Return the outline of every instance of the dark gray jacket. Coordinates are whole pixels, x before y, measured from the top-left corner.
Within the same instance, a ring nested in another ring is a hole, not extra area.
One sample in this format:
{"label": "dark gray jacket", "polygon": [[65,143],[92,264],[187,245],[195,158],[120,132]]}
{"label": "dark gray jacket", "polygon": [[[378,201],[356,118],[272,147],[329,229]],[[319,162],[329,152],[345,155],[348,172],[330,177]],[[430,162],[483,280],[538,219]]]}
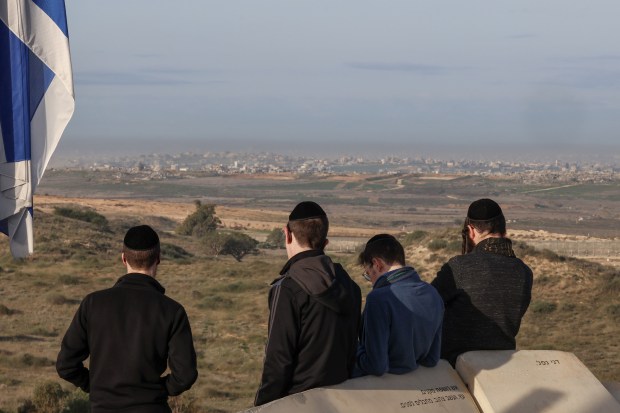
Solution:
{"label": "dark gray jacket", "polygon": [[273,282],[269,295],[270,316],[262,379],[255,401],[257,406],[288,395],[317,387],[336,384],[348,379],[354,365],[361,306],[361,293],[359,287],[339,264],[335,264],[322,251],[311,250],[297,254],[289,260],[281,272],[281,277]]}
{"label": "dark gray jacket", "polygon": [[489,238],[479,243],[471,253],[454,257],[443,266],[432,283],[444,300],[445,306],[442,340],[442,357],[454,365],[459,354],[475,350],[506,350],[515,349],[516,345],[515,339],[520,327],[521,320],[530,303],[533,278],[531,269],[519,259],[514,256],[509,238]]}

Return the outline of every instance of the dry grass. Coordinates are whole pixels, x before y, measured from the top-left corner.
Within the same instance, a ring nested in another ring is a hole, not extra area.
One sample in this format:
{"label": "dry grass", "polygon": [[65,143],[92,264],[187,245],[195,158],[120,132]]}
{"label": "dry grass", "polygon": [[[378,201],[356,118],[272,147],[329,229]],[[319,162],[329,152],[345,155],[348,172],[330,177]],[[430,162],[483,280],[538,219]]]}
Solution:
{"label": "dry grass", "polygon": [[[35,385],[50,380],[57,381],[67,390],[73,390],[57,377],[53,365],[64,333],[81,299],[89,292],[111,286],[124,271],[120,261],[120,241],[126,228],[137,221],[124,211],[131,208],[123,204],[115,209],[104,201],[104,210],[96,209],[109,219],[110,232],[101,232],[96,226],[37,211],[35,230],[35,256],[15,262],[9,255],[5,237],[0,247],[0,381],[0,410],[15,411],[19,399],[32,398]],[[184,305],[190,317],[199,363],[199,378],[193,389],[174,403],[201,411],[236,412],[250,406],[260,377],[267,318],[267,295],[270,283],[286,260],[284,250],[265,251],[240,263],[231,258],[214,258],[205,256],[198,241],[173,234],[166,207],[159,208],[150,200],[149,220],[163,223],[163,228],[155,226],[161,233],[162,242],[171,246],[160,267],[158,279],[167,288],[167,294]],[[611,269],[579,260],[563,259],[523,247],[518,254],[534,269],[535,281],[532,307],[524,319],[518,342],[520,348],[550,348],[574,352],[601,380],[620,381],[617,337],[620,333],[620,300],[618,292],[620,276]],[[438,269],[454,252],[451,243],[460,236],[457,228],[416,234],[407,250],[407,257],[426,280],[431,280]],[[370,287],[361,277],[361,269],[355,265],[355,254],[337,256],[363,289],[364,296]],[[430,251],[429,242],[438,239],[446,240],[446,247]],[[188,203],[186,210],[191,213],[194,204]],[[274,218],[269,212],[264,223]],[[174,203],[177,212],[185,209]]]}

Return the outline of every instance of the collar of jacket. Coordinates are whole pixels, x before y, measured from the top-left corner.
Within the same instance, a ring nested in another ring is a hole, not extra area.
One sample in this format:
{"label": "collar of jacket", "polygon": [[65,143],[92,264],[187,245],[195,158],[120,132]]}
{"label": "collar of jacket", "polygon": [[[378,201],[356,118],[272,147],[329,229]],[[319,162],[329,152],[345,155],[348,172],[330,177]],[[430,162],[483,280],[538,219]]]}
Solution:
{"label": "collar of jacket", "polygon": [[311,249],[313,250],[309,250],[303,251],[295,255],[289,259],[282,269],[279,274],[282,275],[286,274],[292,265],[296,262],[302,259],[310,257],[314,257],[324,255],[324,250],[317,250]]}
{"label": "collar of jacket", "polygon": [[118,279],[114,286],[115,287],[122,287],[144,289],[150,289],[155,290],[163,294],[165,293],[165,288],[154,278],[148,275],[143,274],[139,273],[128,273]]}
{"label": "collar of jacket", "polygon": [[506,238],[498,238],[492,237],[490,238],[486,238],[476,245],[475,250],[477,252],[487,252],[502,255],[509,257],[514,257],[516,256],[512,248],[512,243],[510,239]]}
{"label": "collar of jacket", "polygon": [[384,287],[397,282],[401,280],[409,278],[415,276],[419,280],[420,280],[419,276],[413,267],[406,266],[401,268],[387,272],[379,277],[373,286],[373,290],[375,289]]}

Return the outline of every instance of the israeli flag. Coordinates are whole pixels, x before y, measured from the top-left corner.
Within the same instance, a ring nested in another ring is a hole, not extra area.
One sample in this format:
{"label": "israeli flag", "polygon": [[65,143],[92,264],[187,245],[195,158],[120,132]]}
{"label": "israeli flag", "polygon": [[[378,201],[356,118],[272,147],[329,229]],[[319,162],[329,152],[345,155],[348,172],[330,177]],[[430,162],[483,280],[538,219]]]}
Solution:
{"label": "israeli flag", "polygon": [[33,206],[32,197],[37,186],[68,122],[73,115],[75,103],[64,0],[0,0],[0,230],[9,236],[11,251],[14,257],[25,257],[33,252],[33,235],[32,222]]}

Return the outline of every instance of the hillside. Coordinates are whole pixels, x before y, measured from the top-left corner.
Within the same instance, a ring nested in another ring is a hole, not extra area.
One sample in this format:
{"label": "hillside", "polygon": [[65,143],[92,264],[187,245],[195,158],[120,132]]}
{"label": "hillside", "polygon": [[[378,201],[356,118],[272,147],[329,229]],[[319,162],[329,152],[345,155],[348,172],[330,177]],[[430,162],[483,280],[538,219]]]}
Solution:
{"label": "hillside", "polygon": [[[10,257],[6,237],[2,238],[0,248],[0,410],[15,411],[22,399],[31,398],[35,385],[50,380],[60,382],[53,366],[62,336],[82,298],[91,291],[111,286],[123,272],[120,257],[121,240],[126,228],[138,222],[130,216],[139,213],[120,205],[96,209],[109,220],[105,226],[53,214],[53,204],[36,210],[35,233],[36,255],[17,262]],[[270,283],[286,260],[283,250],[265,251],[237,262],[229,257],[214,258],[206,255],[196,238],[174,235],[173,228],[193,206],[177,204],[176,215],[168,214],[166,205],[150,201],[151,208],[141,210],[149,215],[142,220],[160,230],[164,254],[158,278],[167,290],[167,294],[186,306],[191,322],[199,361],[199,380],[182,401],[186,404],[192,401],[204,411],[226,412],[244,409],[251,405],[260,375],[267,320],[267,295]],[[516,242],[517,254],[533,268],[535,277],[533,300],[518,338],[519,348],[557,349],[574,352],[601,380],[620,381],[620,363],[617,338],[620,334],[620,275],[617,270],[579,260],[562,258],[548,251],[538,251]],[[450,256],[456,254],[460,244],[456,227],[427,233],[415,232],[406,237],[408,260],[428,281]],[[362,269],[354,265],[355,254],[336,255],[367,294],[369,286],[361,276]],[[280,217],[281,213],[264,211],[270,217]],[[259,233],[261,228],[252,228],[253,233]],[[368,229],[363,229],[360,235],[366,236]],[[266,224],[265,231],[273,227]]]}

